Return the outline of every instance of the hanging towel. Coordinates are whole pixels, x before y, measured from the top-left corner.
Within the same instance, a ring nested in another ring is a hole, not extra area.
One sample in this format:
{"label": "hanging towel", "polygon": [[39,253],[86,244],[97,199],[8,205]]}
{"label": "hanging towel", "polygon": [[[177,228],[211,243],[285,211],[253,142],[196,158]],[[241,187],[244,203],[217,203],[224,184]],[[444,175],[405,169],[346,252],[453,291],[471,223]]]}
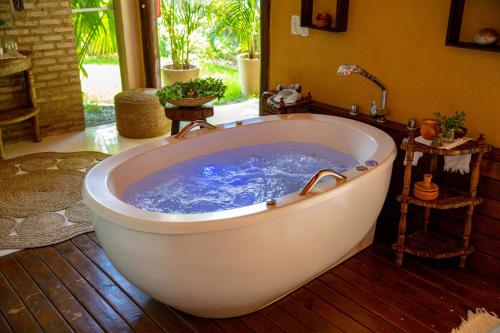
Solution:
{"label": "hanging towel", "polygon": [[470,170],[469,167],[471,159],[471,154],[467,154],[465,155],[449,156],[445,156],[444,159],[444,171],[455,172],[460,172],[460,174],[464,174],[469,173]]}
{"label": "hanging towel", "polygon": [[[469,173],[470,169],[469,167],[471,159],[470,153],[465,155],[449,156],[444,156],[444,171],[453,172],[459,172],[462,174]],[[460,145],[473,139],[469,138],[462,138],[455,141],[451,144],[447,144],[443,146],[439,147],[439,149],[451,149]],[[423,152],[414,152],[414,157],[412,163],[413,167],[417,165],[419,160],[423,155]],[[432,140],[427,140],[420,136],[414,139],[417,142],[429,146],[432,144]],[[404,165],[406,165],[406,157],[405,155]],[[407,143],[407,138],[402,141]]]}

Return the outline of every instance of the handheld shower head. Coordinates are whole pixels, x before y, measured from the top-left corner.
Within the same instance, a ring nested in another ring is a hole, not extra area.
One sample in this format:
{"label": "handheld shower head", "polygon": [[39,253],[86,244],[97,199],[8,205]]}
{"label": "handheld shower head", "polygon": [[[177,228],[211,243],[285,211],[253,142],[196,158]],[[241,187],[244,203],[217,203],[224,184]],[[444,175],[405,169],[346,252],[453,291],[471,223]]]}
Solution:
{"label": "handheld shower head", "polygon": [[[385,112],[387,91],[384,85],[374,76],[360,67],[354,64],[343,64],[338,67],[337,75],[342,76],[348,76],[354,73],[358,74],[368,79],[374,83],[379,86],[382,91],[382,99],[381,104],[380,111]],[[379,121],[383,121],[383,115],[382,117],[378,117]],[[377,109],[375,105],[375,114]]]}
{"label": "handheld shower head", "polygon": [[339,66],[337,73],[337,75],[342,76],[347,76],[351,74],[357,70],[361,70],[360,69],[357,65],[351,64],[343,64]]}

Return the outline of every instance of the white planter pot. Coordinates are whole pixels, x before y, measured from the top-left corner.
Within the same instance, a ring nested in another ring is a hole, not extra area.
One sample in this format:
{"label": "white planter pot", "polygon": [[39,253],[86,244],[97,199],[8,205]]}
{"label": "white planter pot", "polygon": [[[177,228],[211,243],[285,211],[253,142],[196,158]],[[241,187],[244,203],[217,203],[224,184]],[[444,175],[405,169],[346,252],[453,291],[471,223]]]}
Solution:
{"label": "white planter pot", "polygon": [[177,70],[179,69],[174,69],[172,63],[163,67],[161,71],[161,75],[162,81],[163,86],[172,84],[176,82],[186,82],[192,79],[199,78],[199,67],[192,65],[190,69],[185,69]]}
{"label": "white planter pot", "polygon": [[246,96],[250,94],[259,94],[260,90],[260,59],[249,59],[247,52],[242,54],[238,55],[237,59],[239,71],[240,84],[241,88],[242,94]]}

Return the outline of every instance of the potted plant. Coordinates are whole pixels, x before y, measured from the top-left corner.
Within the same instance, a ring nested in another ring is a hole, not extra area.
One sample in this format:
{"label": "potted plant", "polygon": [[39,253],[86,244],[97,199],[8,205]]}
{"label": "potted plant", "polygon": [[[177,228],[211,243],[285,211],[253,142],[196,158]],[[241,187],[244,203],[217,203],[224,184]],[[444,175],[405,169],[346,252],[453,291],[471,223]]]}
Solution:
{"label": "potted plant", "polygon": [[172,63],[167,65],[162,68],[162,80],[164,85],[169,85],[178,82],[186,82],[199,76],[199,67],[191,63],[190,57],[192,49],[192,41],[193,33],[200,27],[204,6],[201,0],[161,0],[161,22],[167,34],[170,47],[171,57]]}
{"label": "potted plant", "polygon": [[237,58],[241,88],[243,95],[258,94],[260,89],[260,68],[259,47],[260,25],[260,0],[224,0],[222,9],[224,22],[238,38],[240,43],[240,50],[243,51]]}
{"label": "potted plant", "polygon": [[465,122],[465,113],[456,111],[454,115],[450,116],[444,116],[437,112],[434,113],[434,116],[439,126],[440,126],[444,141],[449,142],[453,141],[454,139],[463,137],[466,134],[467,130],[464,126]]}
{"label": "potted plant", "polygon": [[227,87],[224,85],[222,80],[209,77],[207,78],[198,78],[190,80],[187,82],[177,82],[159,89],[156,94],[159,98],[160,104],[164,106],[168,103],[179,106],[192,107],[199,106],[209,102],[217,98],[222,98]]}

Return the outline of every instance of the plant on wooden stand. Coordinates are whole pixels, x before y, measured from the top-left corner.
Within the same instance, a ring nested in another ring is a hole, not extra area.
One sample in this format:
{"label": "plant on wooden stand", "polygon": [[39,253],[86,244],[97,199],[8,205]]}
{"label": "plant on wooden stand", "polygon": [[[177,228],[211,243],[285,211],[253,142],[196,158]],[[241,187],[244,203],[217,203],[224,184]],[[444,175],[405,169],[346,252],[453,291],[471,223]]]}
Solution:
{"label": "plant on wooden stand", "polygon": [[178,82],[164,87],[158,90],[156,94],[159,99],[160,103],[164,106],[168,103],[180,106],[199,106],[217,98],[222,98],[227,88],[221,79],[207,77],[209,78],[197,78],[184,83]]}
{"label": "plant on wooden stand", "polygon": [[170,48],[172,64],[167,65],[162,68],[162,78],[164,84],[172,84],[176,82],[186,82],[199,76],[199,68],[191,63],[190,58],[192,50],[192,40],[194,32],[200,27],[203,14],[205,7],[201,0],[161,0],[161,24],[163,25],[168,36]]}

